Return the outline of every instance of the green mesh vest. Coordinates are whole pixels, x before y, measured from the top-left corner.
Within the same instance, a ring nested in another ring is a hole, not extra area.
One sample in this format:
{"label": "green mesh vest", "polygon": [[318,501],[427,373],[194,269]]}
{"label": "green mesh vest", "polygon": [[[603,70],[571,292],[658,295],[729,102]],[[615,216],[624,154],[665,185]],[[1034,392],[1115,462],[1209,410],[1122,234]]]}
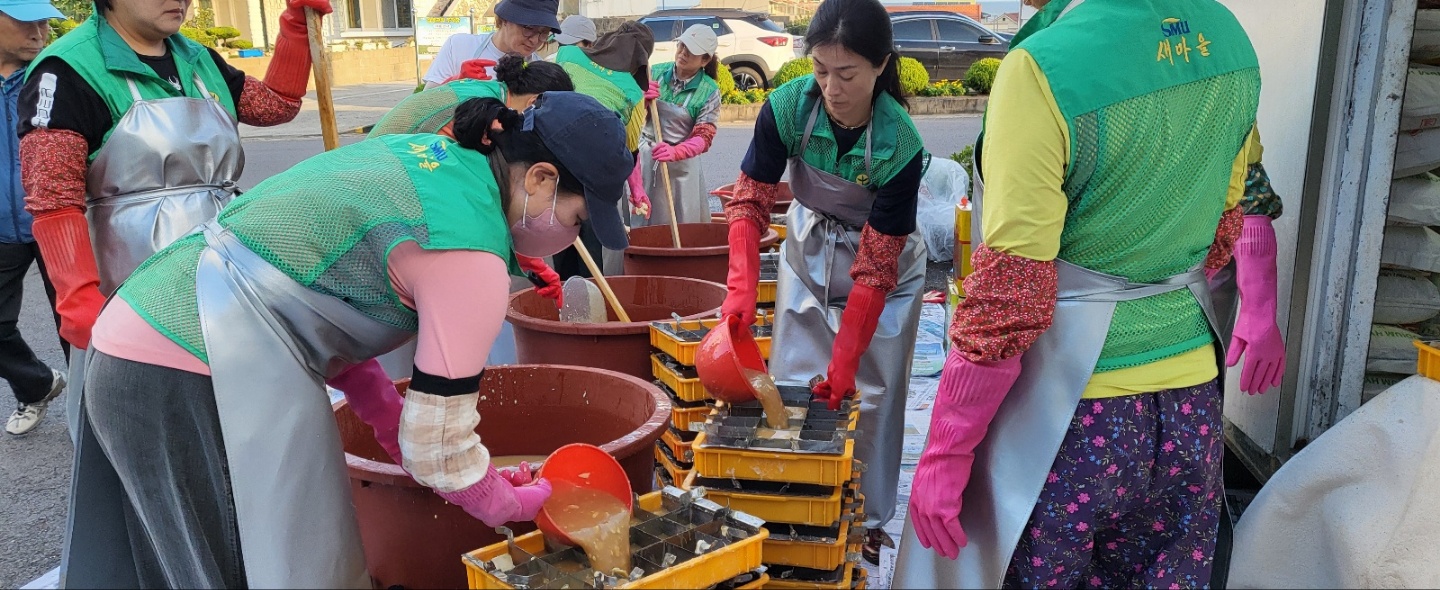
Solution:
{"label": "green mesh vest", "polygon": [[681,91],[677,92],[673,91],[674,71],[675,63],[670,62],[651,67],[651,75],[660,85],[660,100],[677,105],[687,110],[692,119],[698,119],[701,113],[711,96],[719,92],[719,86],[715,81],[703,72],[697,73]]}
{"label": "green mesh vest", "polygon": [[471,98],[492,98],[505,102],[508,92],[504,84],[498,81],[458,80],[408,96],[386,113],[372,129],[368,137],[393,134],[435,133],[453,120],[456,107],[462,102]]}
{"label": "green mesh vest", "polygon": [[569,74],[576,91],[596,99],[604,106],[618,114],[624,123],[628,124],[636,106],[642,102],[644,93],[630,73],[617,71],[602,67],[593,61],[578,46],[566,46],[559,49],[555,61]]}
{"label": "green mesh vest", "polygon": [[[1225,203],[1233,162],[1256,119],[1260,82],[1257,58],[1247,36],[1232,14],[1214,0],[1086,0],[1052,25],[1029,36],[1018,47],[1029,51],[1047,78],[1060,112],[1069,124],[1071,152],[1063,188],[1069,204],[1058,257],[1086,268],[1143,282],[1157,281],[1196,268],[1206,257]],[[1214,341],[1202,310],[1189,291],[1181,291],[1118,304],[1096,371],[1101,372],[1143,365],[1200,348]],[[1088,48],[1105,47],[1103,56]]]}
{"label": "green mesh vest", "polygon": [[[923,149],[923,141],[904,108],[890,94],[882,93],[875,102],[871,121],[864,134],[873,134],[871,172],[866,175],[865,156],[866,136],[862,135],[853,148],[837,160],[837,145],[828,118],[822,110],[816,121],[808,147],[801,159],[816,168],[876,190],[891,180]],[[820,98],[809,91],[817,86],[811,74],[788,82],[772,92],[768,100],[775,117],[778,131],[791,156],[796,156],[813,106]]]}
{"label": "green mesh vest", "polygon": [[[315,291],[340,298],[372,319],[397,328],[416,330],[419,324],[416,312],[404,305],[392,288],[386,268],[389,251],[408,239],[430,250],[473,250],[494,253],[508,262],[512,274],[520,274],[511,251],[511,241],[501,202],[501,195],[486,157],[435,134],[389,135],[357,143],[306,160],[287,171],[264,181],[229,204],[217,218],[247,247],[299,283]],[[200,326],[194,281],[199,257],[206,246],[203,234],[185,237],[148,259],[118,292],[154,328],[208,363]]]}
{"label": "green mesh vest", "polygon": [[135,102],[125,79],[134,80],[141,96],[148,100],[177,97],[203,98],[193,79],[198,75],[212,97],[235,119],[235,102],[225,81],[209,52],[202,46],[178,34],[173,35],[166,40],[184,90],[177,90],[170,82],[159,77],[148,65],[144,64],[114,29],[96,12],[86,21],[45,49],[30,65],[31,70],[48,57],[55,57],[63,61],[78,73],[105,102],[112,116],[112,127],[105,132],[104,139],[108,140],[114,126]]}

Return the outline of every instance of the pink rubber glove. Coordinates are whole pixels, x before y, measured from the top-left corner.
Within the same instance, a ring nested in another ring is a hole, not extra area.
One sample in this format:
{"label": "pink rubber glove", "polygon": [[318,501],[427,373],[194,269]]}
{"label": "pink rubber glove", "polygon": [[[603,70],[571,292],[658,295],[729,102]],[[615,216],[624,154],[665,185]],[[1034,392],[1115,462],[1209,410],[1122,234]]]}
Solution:
{"label": "pink rubber glove", "polygon": [[627,180],[627,184],[630,190],[630,196],[631,210],[633,214],[642,216],[648,220],[651,214],[651,202],[644,188],[643,173],[641,163],[638,158],[636,164]]}
{"label": "pink rubber glove", "polygon": [[1277,286],[1276,239],[1271,218],[1263,215],[1244,216],[1242,233],[1235,246],[1236,278],[1241,303],[1228,354],[1227,366],[1237,365],[1243,353],[1245,362],[1241,374],[1241,390],[1251,395],[1258,394],[1280,385],[1286,366],[1286,350],[1277,322]]}
{"label": "pink rubber glove", "polygon": [[507,523],[533,520],[545,501],[551,495],[551,487],[548,481],[540,479],[531,485],[516,486],[491,466],[481,480],[467,488],[453,492],[435,492],[447,501],[461,507],[469,514],[491,527],[498,527]]}
{"label": "pink rubber glove", "polygon": [[326,384],[343,392],[348,404],[357,417],[374,430],[376,440],[397,465],[403,465],[398,438],[403,400],[394,385],[377,360],[372,359],[347,369]]}
{"label": "pink rubber glove", "polygon": [[658,81],[651,80],[647,89],[644,94],[644,100],[648,104],[656,99],[660,96],[660,86]]}
{"label": "pink rubber glove", "polygon": [[682,160],[688,160],[705,152],[705,138],[696,136],[673,145],[663,142],[657,143],[650,151],[650,157],[654,158],[656,162],[678,162]]}
{"label": "pink rubber glove", "polygon": [[967,544],[967,538],[960,524],[963,493],[969,481],[976,448],[983,439],[1002,401],[1020,374],[1020,356],[996,362],[972,362],[953,346],[944,367],[933,411],[928,441],[919,462],[912,487],[909,513],[916,534],[922,546],[950,559],[958,557],[959,549]]}

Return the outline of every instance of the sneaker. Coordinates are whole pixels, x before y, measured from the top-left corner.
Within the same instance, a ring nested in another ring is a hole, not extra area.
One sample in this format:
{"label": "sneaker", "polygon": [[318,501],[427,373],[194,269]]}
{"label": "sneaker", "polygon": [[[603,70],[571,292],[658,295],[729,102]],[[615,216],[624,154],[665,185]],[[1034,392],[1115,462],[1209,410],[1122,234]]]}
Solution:
{"label": "sneaker", "polygon": [[52,369],[53,379],[51,389],[43,399],[38,402],[29,404],[20,404],[12,415],[8,418],[5,429],[9,434],[16,435],[26,434],[37,426],[43,418],[49,403],[65,389],[67,383],[65,374]]}
{"label": "sneaker", "polygon": [[880,560],[881,548],[886,547],[895,548],[895,544],[891,536],[881,529],[867,529],[866,538],[865,542],[862,548],[862,556],[864,560],[875,566],[879,565]]}

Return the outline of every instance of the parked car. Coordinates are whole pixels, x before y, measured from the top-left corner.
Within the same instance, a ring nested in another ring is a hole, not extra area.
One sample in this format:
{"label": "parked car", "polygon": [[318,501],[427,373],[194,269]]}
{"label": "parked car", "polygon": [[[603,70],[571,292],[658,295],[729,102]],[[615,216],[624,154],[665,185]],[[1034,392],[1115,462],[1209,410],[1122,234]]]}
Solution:
{"label": "parked car", "polygon": [[692,25],[701,24],[712,27],[718,39],[718,56],[721,62],[729,67],[738,89],[769,88],[769,82],[783,64],[797,56],[794,47],[796,38],[763,13],[728,10],[685,9],[681,10],[662,10],[643,17],[638,21],[651,29],[655,38],[655,48],[650,60],[651,65],[673,61],[675,56],[675,38]]}
{"label": "parked car", "polygon": [[932,80],[962,80],[973,62],[985,58],[1003,58],[1007,52],[1010,37],[990,30],[967,16],[944,11],[891,12],[891,22],[897,49],[902,56],[914,58],[926,67]]}

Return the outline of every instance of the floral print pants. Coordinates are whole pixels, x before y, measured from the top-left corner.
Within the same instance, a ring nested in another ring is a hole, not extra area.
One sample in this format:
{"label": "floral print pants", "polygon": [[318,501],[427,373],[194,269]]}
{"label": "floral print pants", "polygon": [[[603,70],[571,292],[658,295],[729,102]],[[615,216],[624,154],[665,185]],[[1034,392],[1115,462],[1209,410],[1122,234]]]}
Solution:
{"label": "floral print pants", "polygon": [[1207,588],[1209,584],[1223,496],[1221,394],[1216,381],[1199,386],[1138,395],[1081,401],[1009,567],[1004,586],[1026,588]]}

